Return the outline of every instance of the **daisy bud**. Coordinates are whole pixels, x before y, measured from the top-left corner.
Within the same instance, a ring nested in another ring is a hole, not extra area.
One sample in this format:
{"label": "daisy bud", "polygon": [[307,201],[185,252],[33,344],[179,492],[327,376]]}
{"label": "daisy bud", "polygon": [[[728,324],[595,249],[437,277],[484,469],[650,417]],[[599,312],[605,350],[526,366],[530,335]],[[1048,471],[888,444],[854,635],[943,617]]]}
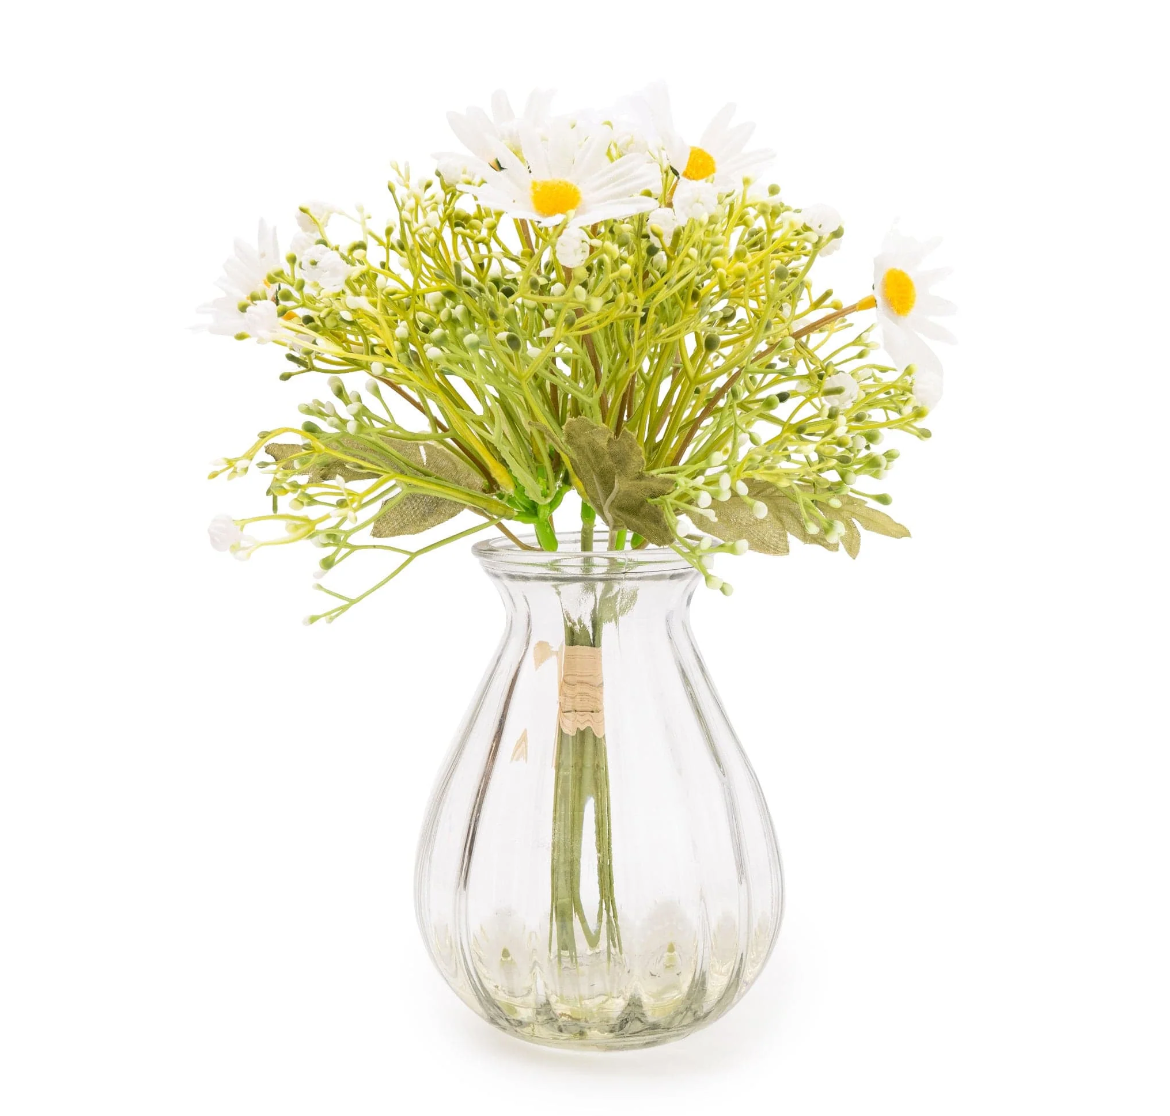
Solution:
{"label": "daisy bud", "polygon": [[731,487],[731,481],[730,477],[727,473],[723,473],[718,478],[718,485],[721,491],[728,491]]}
{"label": "daisy bud", "polygon": [[361,412],[363,405],[360,401],[356,401],[347,405],[346,410],[351,416],[355,416]]}
{"label": "daisy bud", "polygon": [[708,588],[715,590],[721,590],[724,583],[722,579],[712,574],[707,576],[705,579],[705,583]]}
{"label": "daisy bud", "polygon": [[734,591],[733,587],[730,583],[722,582],[719,587],[720,592],[726,597],[730,597]]}
{"label": "daisy bud", "polygon": [[712,543],[710,537],[705,536],[700,540],[699,547],[700,551],[706,551],[711,547]]}
{"label": "daisy bud", "polygon": [[746,496],[748,493],[748,487],[746,483],[741,480],[735,483],[734,488],[736,493],[741,496]]}
{"label": "daisy bud", "polygon": [[377,395],[379,391],[379,385],[376,380],[371,379],[366,381],[365,388],[370,394]]}
{"label": "daisy bud", "polygon": [[371,364],[370,371],[373,376],[378,377],[385,375],[385,366],[380,362],[375,361]]}
{"label": "daisy bud", "polygon": [[400,340],[407,340],[409,337],[409,330],[405,323],[400,323],[398,327],[396,328],[395,333],[396,338]]}
{"label": "daisy bud", "polygon": [[480,349],[480,340],[477,334],[473,333],[468,333],[463,338],[464,346],[468,349],[473,351]]}
{"label": "daisy bud", "polygon": [[435,361],[439,360],[443,355],[442,350],[434,346],[429,346],[426,350],[426,355],[430,360]]}
{"label": "daisy bud", "polygon": [[357,422],[352,420],[346,423],[346,429],[351,434],[355,434],[359,431],[359,426]]}
{"label": "daisy bud", "polygon": [[704,490],[701,490],[698,495],[696,501],[698,508],[705,508],[709,507],[712,501],[710,493]]}
{"label": "daisy bud", "polygon": [[743,555],[747,553],[749,549],[749,545],[748,541],[744,539],[740,539],[735,542],[733,548],[733,552],[737,555]]}
{"label": "daisy bud", "polygon": [[752,513],[755,518],[762,519],[766,517],[768,513],[767,506],[761,501],[754,501],[752,504]]}

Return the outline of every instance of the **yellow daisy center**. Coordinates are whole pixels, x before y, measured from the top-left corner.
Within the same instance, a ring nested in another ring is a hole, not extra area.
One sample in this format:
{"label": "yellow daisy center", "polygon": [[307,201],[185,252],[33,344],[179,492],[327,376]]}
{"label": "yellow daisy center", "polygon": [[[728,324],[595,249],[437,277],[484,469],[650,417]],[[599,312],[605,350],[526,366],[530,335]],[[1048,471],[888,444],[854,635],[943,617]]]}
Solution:
{"label": "yellow daisy center", "polygon": [[716,172],[716,163],[714,157],[704,149],[697,147],[691,147],[686,165],[682,172],[683,177],[690,180],[704,180]]}
{"label": "yellow daisy center", "polygon": [[899,268],[890,268],[885,273],[882,280],[882,292],[891,309],[899,316],[906,316],[913,310],[917,296],[915,285],[909,274]]}
{"label": "yellow daisy center", "polygon": [[582,194],[577,185],[565,179],[533,180],[531,187],[532,206],[541,217],[551,217],[560,215],[576,209],[581,204]]}

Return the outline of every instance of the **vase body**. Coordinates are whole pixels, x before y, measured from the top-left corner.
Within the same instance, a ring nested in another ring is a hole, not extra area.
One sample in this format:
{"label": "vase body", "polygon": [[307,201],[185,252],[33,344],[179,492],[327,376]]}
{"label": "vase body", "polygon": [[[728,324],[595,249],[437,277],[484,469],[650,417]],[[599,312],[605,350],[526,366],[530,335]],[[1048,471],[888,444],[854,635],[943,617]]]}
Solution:
{"label": "vase body", "polygon": [[445,979],[472,1009],[509,1034],[547,1045],[612,1049],[645,1046],[678,1038],[723,1014],[744,993],[763,967],[777,935],[781,911],[780,863],[772,825],[760,788],[710,683],[690,631],[687,609],[700,576],[671,551],[585,551],[565,545],[556,553],[524,551],[503,542],[481,543],[475,551],[504,599],[508,623],[500,646],[464,721],[433,792],[419,848],[415,905],[428,950]]}

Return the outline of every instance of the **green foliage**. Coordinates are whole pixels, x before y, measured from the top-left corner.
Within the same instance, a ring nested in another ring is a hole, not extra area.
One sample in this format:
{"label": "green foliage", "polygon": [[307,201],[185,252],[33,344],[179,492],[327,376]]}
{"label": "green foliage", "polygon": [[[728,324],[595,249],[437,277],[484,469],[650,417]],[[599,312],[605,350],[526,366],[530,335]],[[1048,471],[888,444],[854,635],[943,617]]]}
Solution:
{"label": "green foliage", "polygon": [[675,485],[666,477],[648,475],[641,447],[628,429],[616,437],[610,429],[582,416],[576,416],[565,425],[565,436],[569,449],[569,463],[584,489],[587,500],[604,522],[615,528],[623,528],[637,533],[655,545],[668,546],[674,542],[674,535],[663,509],[650,501],[670,493]]}
{"label": "green foliage", "polygon": [[[331,569],[362,551],[385,549],[411,560],[416,553],[381,542],[438,526],[466,508],[483,520],[469,529],[530,523],[545,548],[557,546],[553,514],[575,487],[618,541],[630,534],[675,550],[701,569],[708,549],[743,549],[784,555],[792,538],[856,555],[861,528],[899,538],[906,530],[866,504],[865,478],[883,478],[898,454],[877,448],[888,430],[928,437],[912,395],[912,377],[875,361],[867,326],[857,327],[831,291],[815,292],[810,272],[828,238],[810,230],[778,194],[728,193],[709,216],[683,222],[664,242],[643,215],[591,225],[588,259],[571,271],[556,261],[557,231],[507,219],[477,205],[440,178],[414,179],[402,171],[388,184],[395,216],[379,227],[361,210],[348,243],[320,221],[314,259],[331,253],[345,279],[327,291],[295,254],[271,273],[253,299],[274,301],[282,315],[275,345],[287,349],[286,380],[326,373],[332,400],[303,403],[296,443],[270,441],[276,430],[213,473],[243,474],[267,445],[273,513],[236,521],[243,526],[277,523],[286,533],[258,545],[307,540],[325,548]],[[670,200],[674,172],[664,171],[661,202]],[[338,615],[357,599],[333,593],[342,603],[323,615]],[[858,388],[843,394],[841,373]]]}

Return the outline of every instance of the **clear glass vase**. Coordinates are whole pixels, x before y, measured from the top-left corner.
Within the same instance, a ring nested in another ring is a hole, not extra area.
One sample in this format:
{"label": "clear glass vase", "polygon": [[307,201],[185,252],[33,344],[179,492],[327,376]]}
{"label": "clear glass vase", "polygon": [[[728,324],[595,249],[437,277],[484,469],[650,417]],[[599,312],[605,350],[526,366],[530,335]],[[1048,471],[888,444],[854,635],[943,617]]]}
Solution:
{"label": "clear glass vase", "polygon": [[562,540],[558,552],[522,550],[504,541],[481,543],[474,550],[504,599],[508,622],[500,647],[470,707],[433,793],[420,843],[416,881],[417,914],[430,954],[447,981],[472,1009],[507,1033],[541,1044],[598,1049],[634,1048],[674,1040],[717,1018],[743,995],[770,956],[782,913],[780,863],[771,820],[759,786],[708,678],[688,624],[689,602],[700,579],[672,550],[581,551],[579,541]]}

